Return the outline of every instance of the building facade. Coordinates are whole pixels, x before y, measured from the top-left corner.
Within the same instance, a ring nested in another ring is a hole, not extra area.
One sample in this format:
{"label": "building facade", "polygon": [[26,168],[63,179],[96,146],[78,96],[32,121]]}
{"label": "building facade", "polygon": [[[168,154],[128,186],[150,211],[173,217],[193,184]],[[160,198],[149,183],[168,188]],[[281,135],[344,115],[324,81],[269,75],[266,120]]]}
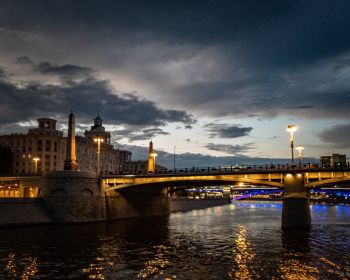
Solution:
{"label": "building facade", "polygon": [[[150,173],[148,171],[148,164],[149,162],[145,160],[139,160],[137,161],[126,161],[122,166],[121,173],[124,174],[131,174],[138,175]],[[155,172],[152,172],[158,174],[162,174],[166,173],[167,169],[166,167],[156,164],[155,165]]]}
{"label": "building facade", "polygon": [[[56,130],[56,120],[45,118],[38,118],[38,127],[30,129],[27,134],[18,134],[4,135],[0,136],[0,146],[9,148],[12,152],[12,157],[11,162],[9,162],[11,171],[9,175],[29,175],[34,174],[35,170],[38,174],[53,170],[63,170],[66,148],[66,140],[63,136],[63,132]],[[32,159],[40,159],[36,161]]]}
{"label": "building facade", "polygon": [[340,168],[345,167],[347,166],[346,157],[346,155],[336,154],[331,154],[333,155],[321,156],[320,161],[321,167],[327,168],[328,167]]}
{"label": "building facade", "polygon": [[[66,153],[66,148],[67,138],[63,136],[63,132],[56,129],[56,120],[48,118],[38,118],[38,127],[30,129],[27,134],[13,134],[0,136],[0,148],[10,150],[12,158],[8,160],[9,168],[8,174],[2,174],[0,169],[0,175],[11,175],[16,176],[40,174],[50,171],[63,170]],[[104,140],[100,147],[100,172],[106,174],[117,174],[121,172],[125,161],[130,161],[132,153],[128,151],[122,151],[113,147],[110,140],[110,133],[106,131],[102,124],[103,122],[99,115],[94,120],[94,124],[91,129],[85,131],[84,136],[76,136],[76,153],[79,170],[88,171],[97,171],[97,146],[94,140],[97,136],[103,138]]]}

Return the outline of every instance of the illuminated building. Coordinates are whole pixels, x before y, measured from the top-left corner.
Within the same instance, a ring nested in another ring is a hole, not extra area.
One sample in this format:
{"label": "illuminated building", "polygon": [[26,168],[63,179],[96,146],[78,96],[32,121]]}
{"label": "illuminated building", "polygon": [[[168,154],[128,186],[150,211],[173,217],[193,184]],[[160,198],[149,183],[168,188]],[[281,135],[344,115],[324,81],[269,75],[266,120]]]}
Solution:
{"label": "illuminated building", "polygon": [[[45,118],[38,118],[38,127],[30,129],[27,134],[18,134],[4,135],[0,136],[0,145],[11,150],[11,156],[5,164],[9,164],[9,174],[4,175],[25,175],[34,174],[37,163],[37,172],[40,173],[52,170],[63,170],[64,161],[66,153],[66,140],[63,136],[63,132],[56,130],[56,120]],[[32,158],[40,158],[35,162]]]}
{"label": "illuminated building", "polygon": [[[0,136],[0,156],[2,161],[0,167],[0,175],[4,175],[8,176],[13,175],[27,175],[42,174],[49,171],[64,170],[64,162],[66,158],[66,144],[67,138],[63,136],[63,132],[56,129],[56,120],[48,118],[38,118],[38,127],[29,129],[28,133],[24,134],[13,134]],[[102,173],[119,173],[125,161],[130,161],[132,153],[128,151],[124,151],[114,148],[110,143],[110,133],[106,131],[102,124],[103,121],[99,115],[94,119],[94,125],[84,133],[85,137],[79,136],[75,136],[76,161],[78,162],[79,170],[86,171],[97,171],[97,147],[94,141],[95,137],[103,137],[104,141],[101,145],[100,150],[100,169]],[[6,162],[3,161],[4,157],[1,157],[2,153],[7,155]],[[35,162],[33,158],[39,158]]]}
{"label": "illuminated building", "polygon": [[328,167],[339,167],[339,168],[348,166],[347,165],[346,160],[346,155],[335,154],[331,154],[333,155],[321,156],[320,161],[321,167],[327,168]]}

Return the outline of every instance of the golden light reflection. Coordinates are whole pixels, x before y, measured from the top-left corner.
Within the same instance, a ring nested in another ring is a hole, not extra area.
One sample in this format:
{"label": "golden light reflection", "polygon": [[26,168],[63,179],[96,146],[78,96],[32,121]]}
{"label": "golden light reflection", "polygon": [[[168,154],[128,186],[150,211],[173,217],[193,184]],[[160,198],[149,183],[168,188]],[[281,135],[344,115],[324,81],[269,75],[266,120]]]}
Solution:
{"label": "golden light reflection", "polygon": [[7,272],[8,270],[9,276],[12,275],[13,275],[14,278],[16,275],[15,257],[15,254],[9,254],[8,261],[6,267]]}
{"label": "golden light reflection", "polygon": [[235,248],[234,253],[235,261],[237,266],[235,270],[228,273],[229,278],[240,279],[248,279],[246,280],[253,279],[253,278],[249,270],[249,262],[253,259],[255,255],[252,251],[250,243],[247,240],[247,231],[245,226],[241,225],[240,224],[238,233],[236,234],[235,243]]}
{"label": "golden light reflection", "polygon": [[22,280],[28,280],[32,278],[38,271],[38,267],[37,260],[36,258],[28,257],[26,260],[28,261],[27,265],[24,268],[24,270],[21,277]]}
{"label": "golden light reflection", "polygon": [[342,273],[342,267],[338,265],[330,260],[327,259],[323,257],[320,257],[319,260],[323,262],[327,265],[331,267],[327,269],[327,272],[331,274],[338,275],[336,276],[340,279],[344,279],[344,280],[348,279],[348,277]]}
{"label": "golden light reflection", "polygon": [[[281,274],[280,279],[294,280],[298,279],[299,280],[315,280],[319,279],[319,270],[315,267],[310,266],[305,263],[304,261],[297,259],[289,259],[279,264],[279,270]],[[300,256],[294,256],[297,257],[302,257],[301,253]]]}
{"label": "golden light reflection", "polygon": [[38,270],[38,268],[37,259],[32,257],[28,257],[21,261],[21,267],[23,267],[23,271],[22,272],[18,271],[18,269],[16,265],[16,257],[14,253],[10,253],[12,254],[9,254],[8,259],[6,266],[7,276],[12,279],[16,279],[27,280],[31,279],[37,274]]}
{"label": "golden light reflection", "polygon": [[114,265],[115,264],[111,261],[102,257],[97,257],[95,260],[95,262],[90,264],[89,265],[87,268],[83,268],[82,271],[83,272],[88,274],[88,279],[99,279],[103,280],[107,278],[105,277],[106,271],[106,267],[113,267]]}
{"label": "golden light reflection", "polygon": [[[148,261],[144,264],[144,268],[139,272],[138,277],[139,278],[148,278],[152,276],[157,279],[157,275],[162,277],[164,273],[164,269],[170,264],[170,261],[166,258],[166,254],[169,250],[168,246],[160,245],[159,246],[155,246],[154,249],[156,249],[156,255],[154,259]],[[177,277],[174,275],[170,277],[172,278],[167,277],[163,279],[174,279]]]}

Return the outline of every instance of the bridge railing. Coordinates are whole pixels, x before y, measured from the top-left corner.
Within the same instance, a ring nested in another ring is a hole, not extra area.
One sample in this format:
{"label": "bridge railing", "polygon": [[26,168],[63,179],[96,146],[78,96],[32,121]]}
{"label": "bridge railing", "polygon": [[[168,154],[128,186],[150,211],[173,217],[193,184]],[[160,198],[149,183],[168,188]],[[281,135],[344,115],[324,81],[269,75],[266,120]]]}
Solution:
{"label": "bridge railing", "polygon": [[[323,171],[345,171],[350,170],[349,162],[345,165],[332,167],[326,166],[319,166],[318,164],[314,164],[310,163],[301,165],[294,165],[286,163],[282,164],[272,164],[253,165],[234,165],[226,166],[228,165],[220,166],[205,166],[185,168],[168,169],[164,168],[158,169],[156,168],[155,172],[149,173],[143,171],[139,171],[138,174],[132,174],[133,175],[139,175],[170,174],[177,174],[175,175],[184,174],[202,174],[206,173],[210,174],[215,173],[221,173],[244,172],[264,172],[283,171],[290,170],[297,171],[299,170],[304,172],[307,170],[314,171],[318,170]],[[132,173],[120,173],[123,174],[130,174]]]}

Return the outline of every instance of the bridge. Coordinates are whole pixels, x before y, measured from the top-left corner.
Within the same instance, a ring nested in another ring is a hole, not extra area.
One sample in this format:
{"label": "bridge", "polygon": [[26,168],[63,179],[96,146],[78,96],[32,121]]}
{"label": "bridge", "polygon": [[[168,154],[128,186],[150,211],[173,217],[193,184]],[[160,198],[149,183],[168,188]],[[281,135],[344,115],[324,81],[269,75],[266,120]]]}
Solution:
{"label": "bridge", "polygon": [[183,172],[173,173],[130,175],[111,175],[97,176],[94,172],[74,171],[53,171],[44,176],[6,177],[0,177],[0,197],[4,193],[6,197],[10,197],[9,192],[16,192],[13,197],[26,198],[38,197],[44,204],[45,209],[54,222],[62,222],[66,223],[77,222],[100,221],[125,217],[155,215],[161,215],[169,213],[169,192],[181,189],[214,185],[232,185],[238,183],[273,187],[284,190],[282,214],[282,228],[307,228],[311,226],[311,217],[307,190],[310,188],[350,181],[350,168],[344,168],[264,168],[250,168],[227,168],[199,170],[188,169]]}
{"label": "bridge", "polygon": [[186,169],[175,174],[171,173],[157,174],[129,175],[106,175],[101,177],[103,186],[105,191],[119,190],[130,188],[163,186],[161,187],[177,187],[181,188],[188,187],[219,185],[230,185],[238,183],[267,186],[280,188],[284,188],[284,182],[286,177],[293,174],[301,174],[304,179],[304,184],[306,188],[310,188],[323,185],[341,183],[339,182],[350,181],[350,168],[272,168],[261,168],[255,169],[248,166],[243,168],[230,168]]}

